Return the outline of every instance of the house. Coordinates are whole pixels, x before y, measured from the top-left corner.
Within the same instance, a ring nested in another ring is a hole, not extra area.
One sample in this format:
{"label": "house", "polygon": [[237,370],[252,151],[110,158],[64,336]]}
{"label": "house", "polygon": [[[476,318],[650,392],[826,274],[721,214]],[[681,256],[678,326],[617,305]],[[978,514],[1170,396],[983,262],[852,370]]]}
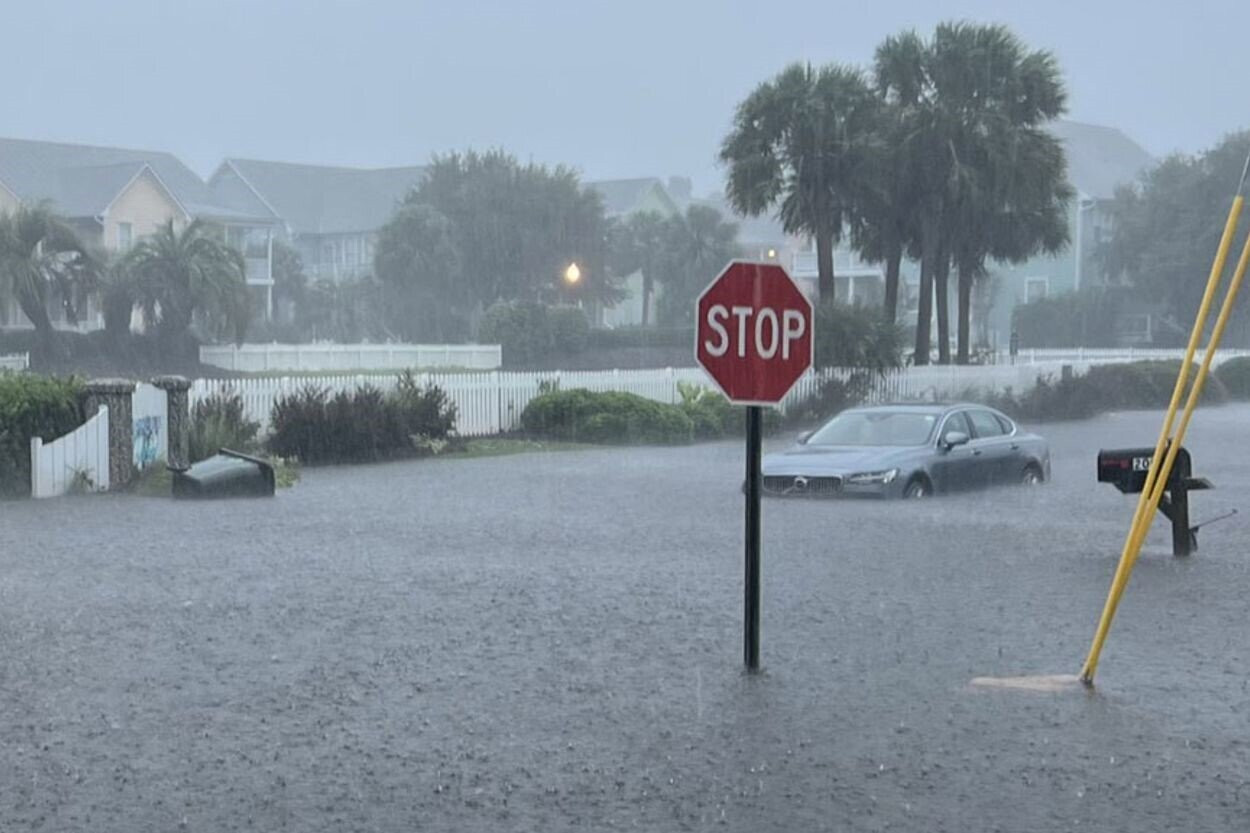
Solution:
{"label": "house", "polygon": [[404,196],[421,182],[426,168],[418,166],[364,169],[227,158],[209,178],[209,188],[219,199],[247,212],[262,209],[278,220],[283,237],[299,252],[307,277],[338,282],[371,274],[377,232],[391,217]]}
{"label": "house", "polygon": [[[1010,337],[1012,312],[1016,306],[1057,294],[1080,290],[1103,282],[1097,263],[1097,250],[1109,239],[1112,228],[1110,209],[1117,189],[1135,182],[1154,162],[1152,155],[1117,128],[1067,121],[1057,121],[1050,129],[1062,141],[1067,158],[1069,182],[1077,193],[1068,211],[1069,243],[1065,250],[1053,256],[1037,257],[1018,265],[1001,264],[990,268],[997,281],[985,323],[986,341],[991,345],[1006,346]],[[1125,332],[1126,339],[1133,340],[1138,335]]]}
{"label": "house", "polygon": [[[238,246],[245,256],[246,278],[258,316],[267,317],[272,308],[272,282],[270,240],[275,221],[269,212],[242,211],[217,201],[208,186],[174,155],[163,152],[16,139],[0,139],[0,212],[21,205],[47,204],[76,229],[85,242],[108,253],[120,254],[170,220],[179,228],[197,218],[221,228],[227,240]],[[92,298],[77,326],[66,322],[60,303],[50,298],[50,312],[56,326],[92,330],[104,326],[98,299]],[[31,325],[13,303],[0,311],[0,326],[23,328]]]}

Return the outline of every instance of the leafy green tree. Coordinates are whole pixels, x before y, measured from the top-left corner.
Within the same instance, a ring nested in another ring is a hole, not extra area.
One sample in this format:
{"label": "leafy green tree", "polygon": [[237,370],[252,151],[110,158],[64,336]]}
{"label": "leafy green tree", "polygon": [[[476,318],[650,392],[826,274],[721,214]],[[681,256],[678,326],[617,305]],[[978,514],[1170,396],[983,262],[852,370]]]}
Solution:
{"label": "leafy green tree", "polygon": [[[1110,239],[1096,249],[1095,256],[1110,283],[1131,285],[1140,295],[1162,306],[1180,336],[1188,331],[1201,298],[1237,182],[1250,150],[1250,130],[1229,135],[1215,147],[1196,155],[1172,155],[1144,174],[1139,184],[1119,190],[1111,206],[1112,232]],[[1229,335],[1244,345],[1250,337],[1245,303],[1236,306]]]}
{"label": "leafy green tree", "polygon": [[143,308],[147,322],[155,322],[158,334],[170,344],[181,343],[198,317],[210,329],[231,331],[237,341],[243,340],[251,313],[250,297],[247,289],[243,256],[238,250],[226,244],[215,230],[196,219],[179,231],[171,220],[160,227],[156,233],[140,242],[126,254],[119,267],[127,277],[137,302]]}
{"label": "leafy green tree", "polygon": [[864,193],[870,186],[875,146],[881,142],[879,100],[858,69],[834,64],[818,68],[795,63],[771,80],[758,86],[737,108],[731,130],[721,146],[720,158],[728,167],[727,195],[737,212],[753,217],[775,210],[788,234],[809,234],[816,242],[820,296],[828,300],[834,296],[833,248],[847,226],[855,221],[863,208]]}
{"label": "leafy green tree", "polygon": [[[1034,136],[1040,127],[1064,112],[1066,95],[1053,55],[1044,51],[1029,51],[1005,26],[952,23],[939,25],[929,43],[910,31],[886,40],[878,50],[875,75],[880,94],[897,113],[902,136],[900,165],[914,190],[918,219],[915,244],[921,260],[920,305],[916,331],[915,362],[928,363],[933,297],[937,294],[940,361],[949,361],[948,317],[946,307],[946,277],[952,259],[972,280],[979,274],[984,252],[993,254],[1012,249],[983,226],[969,227],[970,218],[1002,217],[1021,237],[1025,231],[1014,223],[1027,212],[1019,207],[1041,192],[1062,199],[1061,187],[1045,179],[1054,169],[1022,171],[1014,181],[1005,170],[1028,135],[1036,150],[1046,143]],[[1035,190],[1015,195],[1003,183],[1032,180]],[[1037,157],[1016,155],[1016,163],[1032,164]],[[960,240],[963,234],[990,235],[990,239]]]}
{"label": "leafy green tree", "polygon": [[667,261],[662,277],[662,290],[657,307],[657,317],[662,324],[669,326],[693,325],[696,299],[709,282],[733,259],[741,254],[737,241],[738,225],[725,220],[719,211],[708,206],[690,205],[684,216],[671,218],[668,223],[665,247]]}
{"label": "leafy green tree", "polygon": [[[498,300],[536,299],[552,295],[568,299],[611,300],[619,296],[605,268],[608,228],[601,199],[595,191],[583,189],[575,172],[562,166],[550,168],[532,163],[523,164],[502,150],[435,156],[422,183],[405,198],[404,205],[429,205],[450,222],[451,239],[460,254],[463,280],[468,297],[477,308],[484,308]],[[565,286],[563,276],[570,263],[577,263],[583,278],[574,286]],[[379,257],[386,256],[379,243]]]}
{"label": "leafy green tree", "polygon": [[448,219],[431,206],[424,204],[405,204],[379,232],[373,270],[383,289],[387,322],[390,329],[410,340],[440,343],[464,337],[470,298],[461,271],[461,255],[453,240],[454,230]]}
{"label": "leafy green tree", "polygon": [[68,321],[75,323],[89,293],[95,289],[102,271],[101,265],[69,225],[46,206],[19,206],[14,212],[0,215],[0,299],[13,298],[34,327],[41,343],[50,349],[55,347],[55,332],[49,309],[54,301],[60,304]]}

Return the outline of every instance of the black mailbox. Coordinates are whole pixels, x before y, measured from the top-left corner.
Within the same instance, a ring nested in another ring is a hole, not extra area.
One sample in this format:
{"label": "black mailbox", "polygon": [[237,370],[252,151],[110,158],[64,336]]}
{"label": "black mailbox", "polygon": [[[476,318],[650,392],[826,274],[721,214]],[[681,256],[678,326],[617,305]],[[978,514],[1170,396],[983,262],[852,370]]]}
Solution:
{"label": "black mailbox", "polygon": [[[1139,493],[1143,490],[1154,452],[1154,448],[1130,448],[1126,449],[1101,450],[1098,455],[1098,482],[1112,483],[1121,493],[1132,494]],[[1174,463],[1168,485],[1169,489],[1176,484],[1179,478],[1189,478],[1191,469],[1191,459],[1188,451],[1182,447],[1179,451]]]}
{"label": "black mailbox", "polygon": [[[1188,451],[1182,447],[1177,454],[1165,488],[1165,495],[1160,499],[1159,510],[1172,522],[1174,555],[1187,555],[1197,548],[1197,528],[1189,525],[1188,491],[1212,488],[1210,482],[1205,479],[1192,477],[1192,462]],[[1097,482],[1112,483],[1121,493],[1136,494],[1143,491],[1154,452],[1154,448],[1130,448],[1100,451],[1097,460]]]}

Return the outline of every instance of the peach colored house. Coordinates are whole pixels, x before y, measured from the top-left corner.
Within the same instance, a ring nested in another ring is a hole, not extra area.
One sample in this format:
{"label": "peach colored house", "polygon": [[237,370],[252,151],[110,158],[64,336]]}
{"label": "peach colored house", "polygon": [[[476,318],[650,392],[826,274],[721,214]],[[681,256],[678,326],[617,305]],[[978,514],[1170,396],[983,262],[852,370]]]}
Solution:
{"label": "peach colored house", "polygon": [[[259,318],[268,317],[272,309],[271,241],[276,220],[268,211],[244,212],[220,198],[198,176],[170,153],[14,139],[0,139],[0,211],[11,210],[19,204],[46,204],[71,223],[85,242],[111,254],[120,254],[171,220],[178,228],[197,218],[222,228],[227,240],[241,249],[245,259],[248,283]],[[76,329],[89,330],[103,326],[102,313],[96,299],[91,299]],[[0,309],[0,327],[27,327],[29,323],[14,303]],[[69,327],[55,302],[54,320],[60,326]]]}

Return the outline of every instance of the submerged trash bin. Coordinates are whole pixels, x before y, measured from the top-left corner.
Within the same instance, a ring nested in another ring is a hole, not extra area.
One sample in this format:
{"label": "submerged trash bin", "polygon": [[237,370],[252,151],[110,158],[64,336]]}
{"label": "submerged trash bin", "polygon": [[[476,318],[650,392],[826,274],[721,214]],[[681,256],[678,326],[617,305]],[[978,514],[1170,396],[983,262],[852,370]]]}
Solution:
{"label": "submerged trash bin", "polygon": [[173,470],[172,493],[175,498],[203,498],[257,496],[273,496],[275,492],[275,474],[272,464],[262,459],[227,449],[221,449],[216,455],[201,461],[184,470]]}

